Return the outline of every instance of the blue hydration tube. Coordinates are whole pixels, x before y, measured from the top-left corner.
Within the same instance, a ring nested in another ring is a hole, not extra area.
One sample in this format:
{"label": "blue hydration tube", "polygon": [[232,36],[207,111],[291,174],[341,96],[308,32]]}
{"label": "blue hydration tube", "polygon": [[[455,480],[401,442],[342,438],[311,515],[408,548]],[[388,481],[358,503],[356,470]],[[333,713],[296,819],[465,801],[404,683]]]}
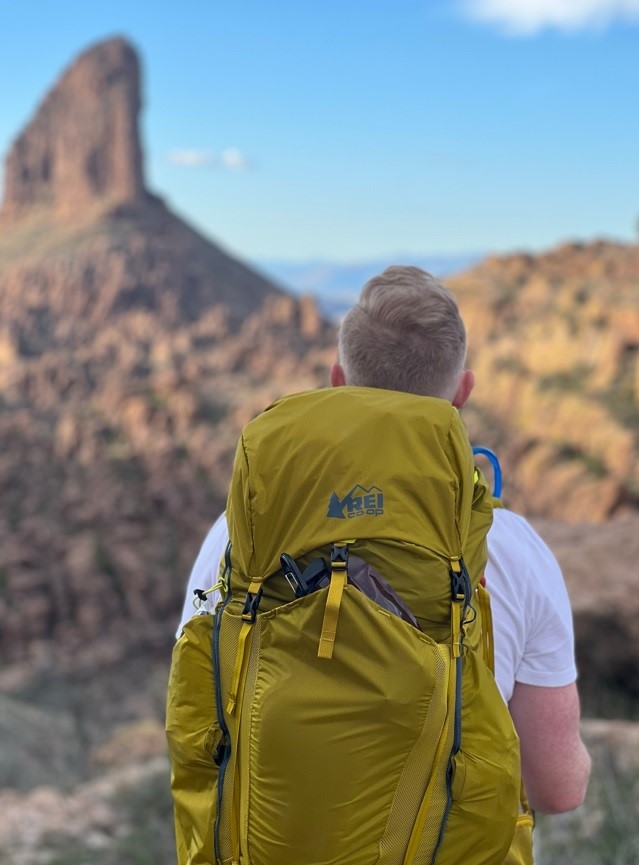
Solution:
{"label": "blue hydration tube", "polygon": [[502,487],[502,476],[501,467],[498,458],[494,452],[488,448],[480,446],[472,447],[472,451],[474,455],[483,455],[489,460],[492,466],[494,475],[494,479],[493,496],[500,499]]}

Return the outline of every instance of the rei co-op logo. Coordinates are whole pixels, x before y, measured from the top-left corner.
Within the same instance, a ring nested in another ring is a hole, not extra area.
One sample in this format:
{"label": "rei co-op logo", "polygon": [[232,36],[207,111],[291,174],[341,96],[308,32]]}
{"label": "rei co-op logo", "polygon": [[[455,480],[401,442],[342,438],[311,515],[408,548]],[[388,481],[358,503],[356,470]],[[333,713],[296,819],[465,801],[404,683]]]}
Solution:
{"label": "rei co-op logo", "polygon": [[328,507],[327,517],[342,519],[359,517],[365,515],[378,516],[383,514],[384,498],[382,490],[376,486],[366,488],[357,483],[342,499],[334,492],[331,496]]}

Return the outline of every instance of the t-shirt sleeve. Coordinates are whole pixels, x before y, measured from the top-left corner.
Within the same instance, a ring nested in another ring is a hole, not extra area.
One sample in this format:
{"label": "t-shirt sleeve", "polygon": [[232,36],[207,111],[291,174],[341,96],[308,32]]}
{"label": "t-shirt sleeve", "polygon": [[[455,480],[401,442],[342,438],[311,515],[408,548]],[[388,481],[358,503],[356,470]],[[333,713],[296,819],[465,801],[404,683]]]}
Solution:
{"label": "t-shirt sleeve", "polygon": [[[209,531],[203,543],[192,569],[188,583],[180,623],[176,633],[176,639],[180,636],[183,626],[194,614],[193,598],[195,589],[207,589],[217,582],[218,568],[228,542],[228,532],[225,513],[218,518]],[[213,606],[220,594],[216,592],[209,597],[209,603]]]}
{"label": "t-shirt sleeve", "polygon": [[574,634],[571,607],[563,576],[556,558],[541,538],[528,523],[522,520],[522,528],[526,539],[525,544],[526,567],[528,571],[526,607],[526,616],[528,623],[523,654],[515,674],[515,681],[525,684],[547,687],[557,687],[571,684],[577,677],[574,650]]}

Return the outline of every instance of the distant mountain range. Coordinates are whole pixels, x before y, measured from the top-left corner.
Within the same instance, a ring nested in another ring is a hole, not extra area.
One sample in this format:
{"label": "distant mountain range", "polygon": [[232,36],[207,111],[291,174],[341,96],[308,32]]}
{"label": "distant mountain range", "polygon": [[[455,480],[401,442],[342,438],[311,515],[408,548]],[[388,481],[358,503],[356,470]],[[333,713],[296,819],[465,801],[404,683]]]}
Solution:
{"label": "distant mountain range", "polygon": [[462,253],[450,255],[419,256],[400,253],[392,256],[350,262],[320,259],[295,262],[270,259],[256,260],[255,265],[269,277],[298,294],[311,294],[316,298],[324,313],[331,317],[340,317],[352,306],[366,281],[392,264],[408,264],[418,266],[440,278],[458,273],[478,263],[486,255],[479,253]]}

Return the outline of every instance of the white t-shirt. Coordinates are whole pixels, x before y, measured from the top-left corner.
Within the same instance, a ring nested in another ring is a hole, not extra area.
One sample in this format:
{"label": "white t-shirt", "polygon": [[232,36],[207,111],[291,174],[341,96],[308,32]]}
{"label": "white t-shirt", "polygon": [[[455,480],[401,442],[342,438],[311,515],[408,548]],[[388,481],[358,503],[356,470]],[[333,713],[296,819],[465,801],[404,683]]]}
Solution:
{"label": "white t-shirt", "polygon": [[[525,519],[505,509],[495,509],[493,523],[488,536],[488,563],[486,569],[486,586],[490,593],[495,647],[495,679],[506,703],[511,698],[515,682],[546,687],[560,687],[575,682],[577,674],[574,656],[574,641],[571,609],[561,570],[551,551]],[[183,625],[194,613],[193,601],[195,589],[208,589],[217,581],[218,567],[228,542],[228,530],[223,513],[209,531],[191,571],[181,622],[177,632],[178,637]],[[214,607],[219,597],[217,592],[209,595],[208,608]]]}

